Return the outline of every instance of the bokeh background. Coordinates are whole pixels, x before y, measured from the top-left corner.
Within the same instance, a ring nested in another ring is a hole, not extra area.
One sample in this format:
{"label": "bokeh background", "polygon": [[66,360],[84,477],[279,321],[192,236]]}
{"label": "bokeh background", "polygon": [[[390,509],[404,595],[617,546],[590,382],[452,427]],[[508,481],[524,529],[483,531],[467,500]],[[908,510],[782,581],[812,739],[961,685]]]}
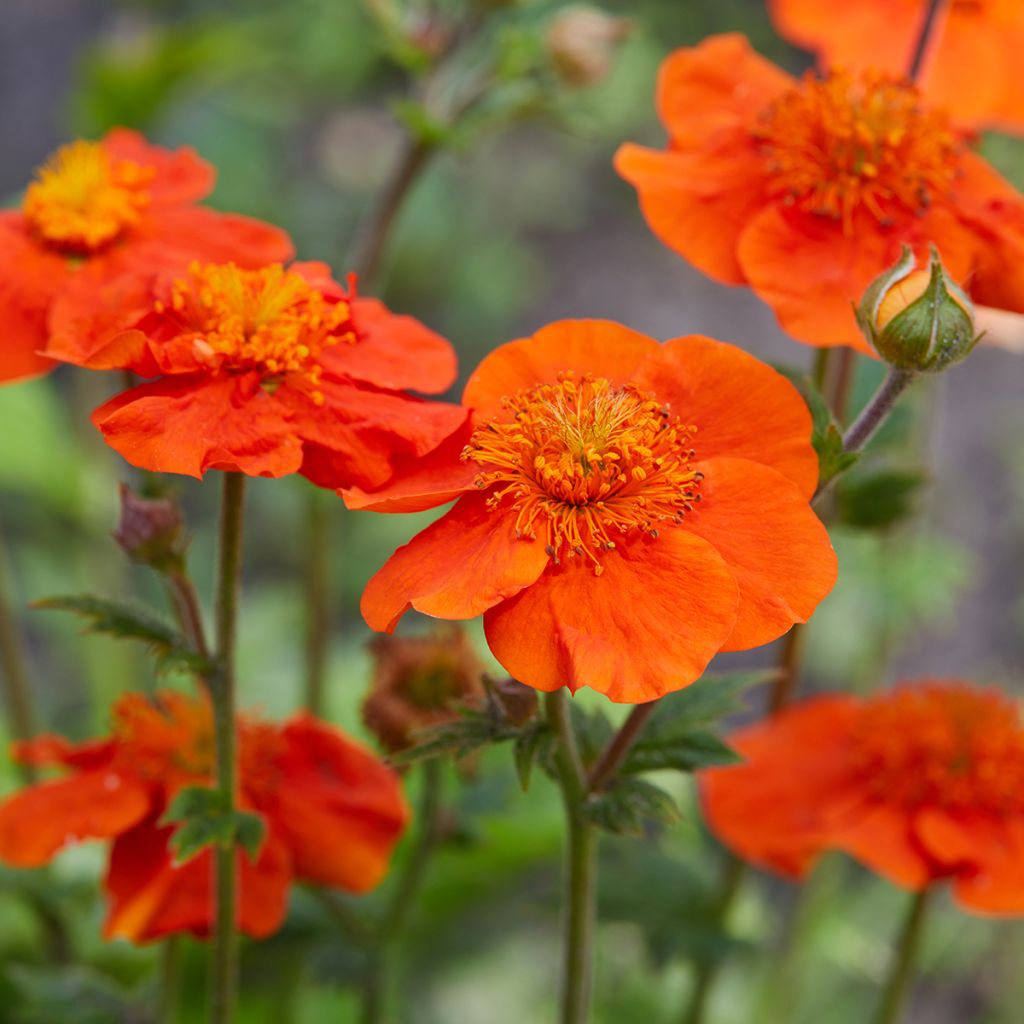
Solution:
{"label": "bokeh background", "polygon": [[[14,203],[33,169],[61,142],[120,124],[139,128],[160,144],[191,144],[220,169],[213,205],[273,220],[291,231],[303,258],[327,260],[342,274],[355,238],[401,149],[406,128],[395,107],[409,92],[407,60],[362,0],[4,0],[0,20],[0,193]],[[759,0],[608,0],[603,9],[632,23],[611,72],[598,84],[538,103],[436,157],[401,213],[378,287],[393,308],[414,314],[453,340],[464,376],[489,349],[559,317],[606,316],[660,338],[699,332],[738,343],[763,358],[807,370],[813,353],[780,334],[771,312],[746,291],[715,286],[658,243],[639,216],[633,192],[610,168],[620,141],[661,142],[651,97],[658,63],[669,50],[719,31],[745,31],[760,51],[797,71],[810,60],[775,37]],[[1024,673],[1024,351],[985,346],[943,379],[923,383],[887,430],[881,450],[845,489],[835,534],[841,579],[809,630],[805,687],[872,689],[906,677],[959,676],[1019,689]],[[764,878],[746,890],[727,935],[711,921],[708,895],[720,861],[702,830],[689,780],[664,779],[685,810],[680,824],[643,838],[604,839],[595,1022],[666,1024],[679,1020],[695,958],[730,955],[710,1018],[717,1024],[855,1023],[867,1019],[906,897],[839,858],[825,862],[804,891]],[[562,822],[557,795],[542,777],[521,794],[506,749],[489,751],[468,779],[448,778],[446,838],[398,954],[392,992],[401,1024],[541,1024],[552,1018],[558,942],[558,867]],[[116,481],[131,475],[93,434],[86,415],[117,382],[62,369],[48,378],[0,389],[0,503],[21,598],[86,591],[161,599],[153,580],[125,564],[109,535],[116,517]],[[70,850],[47,879],[0,870],[0,1021],[24,1024],[144,1021],[158,963],[155,951],[99,942],[101,850]],[[241,658],[243,702],[276,717],[301,701],[305,509],[310,485],[297,478],[250,487]],[[284,932],[244,953],[244,1023],[357,1021],[364,957],[315,901],[300,892]],[[934,920],[910,1020],[930,1024],[1017,1024],[1024,1001],[1024,925],[965,917],[946,905]],[[113,696],[158,685],[142,652],[101,637],[84,637],[60,615],[26,611],[24,621],[39,702],[47,727],[79,737],[100,731]],[[364,736],[358,710],[371,672],[357,598],[368,576],[428,518],[348,514],[325,495],[334,546],[329,718]],[[194,538],[190,558],[202,592],[209,593],[216,480],[179,484]],[[71,919],[79,967],[54,967],[29,902],[50,899]],[[529,0],[494,15],[494,29],[513,51],[521,38],[537,40],[563,3]],[[180,1020],[201,1020],[202,962],[198,945],[188,945]],[[1024,148],[994,136],[982,144],[1005,175],[1024,184]],[[854,400],[863,401],[879,377],[878,367],[861,359]],[[771,649],[737,659],[742,664],[771,664]],[[13,788],[15,776],[4,764],[0,786]],[[449,15],[461,6],[453,0],[432,5]],[[889,502],[866,500],[882,483]]]}

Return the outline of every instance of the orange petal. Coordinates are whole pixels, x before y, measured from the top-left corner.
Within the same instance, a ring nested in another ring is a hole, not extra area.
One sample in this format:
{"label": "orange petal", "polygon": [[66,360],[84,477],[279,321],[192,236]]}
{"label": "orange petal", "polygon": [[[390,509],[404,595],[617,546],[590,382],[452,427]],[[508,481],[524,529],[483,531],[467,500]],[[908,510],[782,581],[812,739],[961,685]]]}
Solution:
{"label": "orange petal", "polygon": [[113,157],[153,168],[156,173],[147,187],[151,203],[157,205],[183,204],[204,198],[213,190],[217,174],[213,166],[203,159],[189,146],[171,150],[149,144],[139,132],[122,128],[116,128],[107,133],[102,142],[103,149]]}
{"label": "orange petal", "polygon": [[15,867],[35,867],[46,863],[66,845],[86,839],[100,839],[115,836],[132,827],[148,813],[150,806],[149,790],[138,781],[108,767],[95,770],[85,771],[64,779],[37,784],[15,794],[0,805],[0,859]]}
{"label": "orange petal", "polygon": [[590,373],[618,384],[629,383],[637,367],[659,345],[655,340],[614,322],[601,320],[562,320],[543,327],[532,336],[504,344],[486,356],[468,380],[463,396],[463,404],[475,410],[478,421],[502,414],[501,399],[543,383],[554,383],[561,372]]}
{"label": "orange petal", "polygon": [[719,840],[744,859],[793,879],[803,878],[827,845],[822,826],[822,809],[836,802],[847,803],[850,779],[845,747],[850,727],[859,709],[855,700],[845,696],[827,696],[804,701],[779,714],[726,736],[727,741],[744,759],[743,763],[699,772],[703,810],[709,827]]}
{"label": "orange petal", "polygon": [[831,591],[837,577],[837,561],[827,531],[796,486],[771,468],[744,459],[716,458],[696,465],[706,475],[701,487],[701,501],[686,516],[681,527],[703,538],[717,550],[737,580],[740,598],[736,622],[722,650],[745,650],[766,644],[781,636],[795,623],[806,622],[822,599]]}
{"label": "orange petal", "polygon": [[700,459],[735,457],[762,463],[789,477],[807,497],[815,491],[818,479],[818,459],[810,443],[812,420],[805,402],[790,382],[766,364],[733,345],[700,336],[689,336],[668,341],[639,369],[635,381],[638,386],[651,391],[670,406],[673,414],[697,427],[694,445]]}
{"label": "orange petal", "polygon": [[479,472],[479,465],[467,460],[462,460],[460,456],[473,431],[473,424],[467,421],[437,448],[423,456],[416,455],[395,459],[394,474],[388,482],[371,492],[354,487],[341,492],[347,507],[356,510],[369,510],[388,513],[400,513],[422,511],[445,504],[466,492],[475,490],[474,481]]}
{"label": "orange petal", "polygon": [[586,685],[607,695],[613,702],[644,703],[694,682],[719,650],[735,623],[738,595],[736,582],[720,556],[703,540],[680,529],[669,527],[656,539],[647,536],[619,543],[617,549],[603,554],[603,573],[597,577],[589,560],[579,556],[547,570],[535,583],[485,614],[487,642],[498,661],[519,681],[548,692],[567,685],[573,692]]}
{"label": "orange petal", "polygon": [[291,381],[280,387],[275,396],[289,412],[296,433],[304,441],[305,451],[301,472],[319,486],[337,489],[352,487],[371,489],[381,485],[392,476],[399,461],[421,457],[431,452],[463,423],[467,414],[461,406],[423,400],[407,394],[379,390],[370,386],[326,376],[314,388],[323,396],[323,403],[313,401],[306,386]]}
{"label": "orange petal", "polygon": [[358,298],[352,304],[352,316],[362,339],[356,344],[335,346],[324,351],[324,365],[334,372],[390,390],[411,390],[434,395],[444,391],[454,383],[457,372],[457,358],[449,342],[413,317],[391,313],[381,301],[370,298]]}
{"label": "orange petal", "polygon": [[695,47],[675,50],[663,63],[659,72],[657,91],[658,113],[676,146],[701,146],[716,139],[723,131],[731,132],[739,125],[748,125],[779,94],[794,84],[792,77],[753,50],[745,36],[736,33],[711,36]]}
{"label": "orange petal", "polygon": [[114,397],[93,413],[92,422],[101,430],[107,443],[133,465],[152,471],[177,473],[200,477],[211,468],[274,477],[298,471],[303,451],[283,405],[260,387],[256,374],[241,376],[171,378],[139,386]]}
{"label": "orange petal", "polygon": [[361,600],[361,612],[372,629],[391,632],[403,614],[411,608],[442,619],[469,619],[478,615],[535,582],[549,561],[542,543],[514,536],[513,517],[486,507],[487,495],[473,494],[463,496],[448,513],[397,551],[368,583]]}
{"label": "orange petal", "polygon": [[924,837],[930,846],[937,845],[947,852],[957,851],[971,865],[958,872],[954,885],[954,897],[964,908],[977,912],[1002,915],[1019,915],[1024,912],[1024,823],[1016,816],[982,819],[978,816],[959,820],[951,814],[933,814],[924,826]]}
{"label": "orange petal", "polygon": [[15,742],[12,747],[12,758],[22,764],[41,766],[63,765],[83,769],[96,769],[108,765],[116,750],[117,746],[114,740],[94,740],[78,744],[72,743],[62,736],[54,734],[41,734],[29,740]]}
{"label": "orange petal", "polygon": [[656,151],[628,143],[620,148],[613,159],[617,173],[637,189],[641,209],[649,228],[661,241],[714,280],[727,284],[742,284],[746,279],[737,257],[737,243],[746,225],[765,205],[763,160],[753,149],[746,131],[722,142],[719,149],[694,152]]}
{"label": "orange petal", "polygon": [[340,887],[352,892],[365,892],[375,887],[386,874],[390,856],[410,817],[397,774],[376,757],[334,728],[302,714],[287,724],[282,734],[287,748],[277,761],[284,783],[267,812],[289,847],[296,876],[313,883]]}
{"label": "orange petal", "polygon": [[[104,886],[111,901],[104,927],[105,939],[123,938],[139,944],[182,932],[206,938],[211,932],[213,915],[213,859],[208,849],[180,866],[173,865],[167,845],[172,829],[159,827],[151,817],[117,839],[113,845]],[[269,832],[255,865],[241,851],[237,858],[239,885],[239,929],[254,938],[263,938],[275,932],[284,921],[292,872],[286,847],[278,836]]]}

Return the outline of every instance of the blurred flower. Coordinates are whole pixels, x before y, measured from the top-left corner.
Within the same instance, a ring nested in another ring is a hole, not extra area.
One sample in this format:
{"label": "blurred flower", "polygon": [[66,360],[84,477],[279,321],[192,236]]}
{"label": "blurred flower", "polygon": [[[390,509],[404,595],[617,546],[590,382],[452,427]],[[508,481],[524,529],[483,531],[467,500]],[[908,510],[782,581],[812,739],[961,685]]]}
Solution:
{"label": "blurred flower", "polygon": [[852,307],[874,278],[897,260],[905,244],[924,260],[930,243],[940,250],[951,277],[969,283],[975,302],[1024,312],[1024,198],[966,145],[942,112],[926,107],[911,84],[870,73],[857,78],[840,71],[822,79],[809,75],[798,81],[753,52],[743,36],[715,36],[695,48],[678,50],[662,66],[658,89],[658,108],[671,137],[665,153],[627,144],[616,154],[616,170],[637,188],[644,217],[660,239],[714,279],[729,284],[747,283],[775,312],[787,333],[816,347],[846,345],[870,354],[873,350],[857,329]]}
{"label": "blurred flower", "polygon": [[[1020,54],[1024,49],[1024,6],[1017,0],[952,0],[941,5],[920,79],[926,100],[949,111],[956,121],[969,127],[997,127],[1016,132],[1024,131],[1024,88],[1019,69]],[[788,39],[818,53],[825,67],[842,67],[853,70],[874,68],[898,75],[907,74],[930,0],[859,0],[854,5],[844,0],[770,0],[769,9],[778,32]]]}
{"label": "blurred flower", "polygon": [[148,565],[161,572],[180,569],[186,544],[180,508],[174,500],[167,498],[148,498],[139,496],[127,485],[123,483],[119,487],[120,511],[118,523],[113,535],[117,544],[133,561]]}
{"label": "blurred flower", "polygon": [[[183,864],[174,864],[168,844],[173,828],[160,823],[169,804],[183,787],[211,783],[214,753],[212,722],[208,702],[166,691],[153,702],[138,694],[125,695],[115,704],[113,733],[109,738],[75,745],[58,736],[46,736],[15,746],[16,756],[24,763],[61,766],[71,772],[67,777],[27,787],[0,804],[0,860],[19,868],[47,864],[64,846],[86,839],[112,839],[105,889],[110,900],[104,936],[142,942],[179,932],[208,936],[213,916],[211,852],[207,849]],[[390,855],[409,817],[395,773],[335,728],[303,714],[280,726],[239,717],[239,805],[263,817],[267,836],[255,862],[239,851],[240,928],[258,938],[274,932],[284,920],[289,887],[296,879],[361,893],[375,887],[385,875]]]}
{"label": "blurred flower", "polygon": [[163,275],[150,282],[134,277],[114,281],[98,293],[90,313],[55,320],[50,356],[95,369],[119,368],[158,379],[123,392],[94,412],[93,421],[109,444],[132,464],[153,471],[201,476],[211,468],[272,477],[299,472],[323,487],[377,486],[389,478],[393,461],[403,455],[422,456],[459,425],[466,415],[458,407],[414,398],[399,390],[442,391],[452,383],[456,368],[455,353],[444,339],[414,319],[391,314],[378,300],[357,298],[331,279],[329,268],[319,263],[274,264],[259,270],[243,270],[235,264],[191,265],[183,275]]}
{"label": "blurred flower", "polygon": [[964,359],[973,349],[978,339],[974,324],[973,306],[966,294],[946,273],[937,251],[932,248],[927,269],[920,268],[911,250],[906,248],[902,259],[877,278],[866,291],[857,312],[858,323],[885,362],[900,369],[933,372],[942,370]]}
{"label": "blurred flower", "polygon": [[4,339],[0,349],[0,382],[43,373],[54,365],[38,352],[46,346],[50,316],[58,304],[73,309],[113,275],[181,268],[191,259],[233,260],[248,268],[291,257],[292,243],[282,230],[243,216],[220,213],[195,204],[213,189],[215,171],[189,148],[169,151],[149,144],[135,132],[117,128],[99,142],[76,141],[58,150],[37,173],[18,210],[0,211],[0,316],[4,324]]}
{"label": "blurred flower", "polygon": [[1017,706],[1007,696],[957,681],[921,681],[866,700],[847,696],[827,696],[808,700],[727,738],[745,762],[701,773],[704,808],[713,833],[741,857],[795,879],[805,877],[824,850],[843,850],[897,885],[914,890],[942,880],[952,881],[957,900],[967,908],[990,913],[1024,913],[1024,731]]}
{"label": "blurred flower", "polygon": [[463,631],[449,624],[426,635],[407,637],[377,636],[370,645],[375,664],[373,685],[363,705],[363,719],[367,726],[380,740],[385,750],[396,752],[413,745],[418,731],[457,719],[459,707],[478,706],[483,702],[482,667]]}
{"label": "blurred flower", "polygon": [[591,86],[603,80],[610,73],[619,46],[629,35],[631,24],[627,19],[612,17],[599,9],[585,5],[570,5],[560,10],[551,21],[545,37],[545,44],[556,71],[566,84],[575,87]]}
{"label": "blurred flower", "polygon": [[400,468],[392,482],[372,494],[353,489],[345,494],[349,506],[393,512],[427,509],[458,499],[453,509],[392,556],[363,592],[362,611],[371,628],[390,632],[409,608],[444,619],[467,619],[482,613],[490,649],[513,677],[540,690],[590,686],[621,702],[645,702],[695,681],[716,652],[766,644],[808,617],[833,584],[837,567],[827,534],[808,505],[818,474],[807,407],[789,381],[734,346],[697,336],[662,344],[612,322],[562,321],[499,348],[480,364],[462,395],[473,419],[431,455]]}

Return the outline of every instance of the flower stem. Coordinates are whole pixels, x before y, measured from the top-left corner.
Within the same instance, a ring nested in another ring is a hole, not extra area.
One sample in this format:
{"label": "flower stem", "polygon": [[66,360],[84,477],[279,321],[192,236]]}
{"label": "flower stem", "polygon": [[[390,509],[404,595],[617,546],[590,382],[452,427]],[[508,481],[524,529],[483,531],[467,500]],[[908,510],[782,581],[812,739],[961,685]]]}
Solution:
{"label": "flower stem", "polygon": [[842,443],[846,452],[855,453],[861,451],[881,426],[892,410],[898,398],[917,376],[914,372],[891,367],[881,386],[848,430]]}
{"label": "flower stem", "polygon": [[939,11],[943,4],[943,0],[929,0],[928,7],[918,35],[908,69],[907,75],[910,80],[917,83],[923,69],[924,60],[931,42]]}
{"label": "flower stem", "polygon": [[[13,566],[2,530],[0,530],[0,666],[12,735],[19,741],[29,740],[36,733],[36,717],[25,652],[15,609]],[[20,770],[26,784],[35,781],[35,772],[31,765],[21,765]]]}
{"label": "flower stem", "polygon": [[617,732],[592,767],[587,778],[587,791],[594,792],[601,790],[612,780],[626,758],[657,706],[657,700],[643,704],[639,704],[634,707],[624,723]]}
{"label": "flower stem", "polygon": [[587,795],[587,780],[578,750],[568,700],[563,688],[546,695],[546,709],[548,722],[556,738],[555,762],[567,820],[567,845],[565,862],[567,889],[564,911],[564,951],[560,1024],[587,1024],[590,997],[595,919],[597,834],[583,816],[582,805]]}
{"label": "flower stem", "polygon": [[159,1024],[177,1024],[179,1013],[179,992],[181,984],[182,950],[181,938],[175,936],[169,936],[162,941],[160,950],[159,983],[159,998],[160,1002],[158,1014]]}
{"label": "flower stem", "polygon": [[330,574],[332,543],[331,519],[325,495],[316,489],[310,489],[307,498],[306,510],[307,520],[305,553],[306,629],[305,685],[304,704],[307,711],[316,716],[322,716],[324,709],[324,694],[330,635],[330,619],[332,600]]}
{"label": "flower stem", "polygon": [[897,1024],[910,986],[920,946],[931,889],[926,887],[914,895],[907,915],[904,922],[898,946],[886,984],[879,1010],[874,1020],[876,1024]]}
{"label": "flower stem", "polygon": [[[215,611],[216,639],[216,670],[209,681],[213,708],[216,756],[216,785],[221,795],[224,813],[229,815],[235,812],[236,793],[235,651],[240,582],[243,510],[246,478],[239,473],[225,473],[221,511]],[[212,949],[213,982],[212,987],[211,1024],[233,1024],[236,1009],[238,960],[236,854],[234,843],[217,846],[215,857],[215,887],[216,911]]]}
{"label": "flower stem", "polygon": [[776,714],[791,703],[797,691],[803,652],[806,639],[806,623],[795,623],[782,641],[782,648],[778,666],[779,670],[768,699],[768,709],[771,714]]}

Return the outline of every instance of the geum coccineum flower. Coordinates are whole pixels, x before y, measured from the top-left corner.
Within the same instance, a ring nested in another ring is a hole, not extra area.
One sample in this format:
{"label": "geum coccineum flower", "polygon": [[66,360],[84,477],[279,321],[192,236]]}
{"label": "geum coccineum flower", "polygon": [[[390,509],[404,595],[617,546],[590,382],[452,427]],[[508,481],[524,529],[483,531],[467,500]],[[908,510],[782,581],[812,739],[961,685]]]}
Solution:
{"label": "geum coccineum flower", "polygon": [[[1020,54],[1024,51],[1024,6],[1017,0],[950,0],[941,4],[918,79],[928,102],[947,109],[960,125],[979,127],[997,127],[1012,131],[1024,131],[1024,88],[1019,69]],[[786,38],[817,53],[825,67],[841,67],[853,70],[873,68],[894,74],[908,73],[930,0],[797,0],[770,0],[769,10],[776,28]]]}
{"label": "geum coccineum flower", "polygon": [[900,258],[902,246],[909,245],[923,264],[930,244],[935,244],[952,279],[965,284],[976,303],[1024,312],[1024,197],[972,151],[940,110],[927,107],[910,83],[870,72],[857,77],[839,70],[821,79],[810,74],[798,81],[754,52],[742,35],[724,35],[672,54],[661,67],[657,97],[660,116],[669,133],[669,147],[663,152],[626,143],[615,156],[616,170],[638,190],[642,212],[655,235],[704,273],[725,284],[746,284],[773,309],[785,331],[815,347],[845,345],[870,354],[872,349],[857,328],[852,308],[872,280]]}
{"label": "geum coccineum flower", "polygon": [[895,884],[915,891],[942,880],[951,882],[957,900],[968,909],[994,913],[1024,913],[1024,730],[1017,705],[1004,695],[963,682],[930,680],[898,686],[895,690],[866,700],[845,695],[812,698],[727,738],[745,762],[700,773],[705,814],[714,834],[741,857],[793,879],[804,878],[824,851],[841,849]]}
{"label": "geum coccineum flower", "polygon": [[190,260],[233,261],[250,268],[292,257],[291,239],[280,229],[247,217],[222,213],[196,204],[213,190],[215,170],[188,148],[169,150],[150,145],[136,132],[116,128],[98,142],[77,141],[61,148],[41,167],[27,189],[20,209],[0,211],[0,318],[4,326],[0,349],[0,382],[42,373],[55,365],[40,353],[47,343],[53,309],[64,304],[70,312],[90,302],[95,289],[114,276],[185,267]]}
{"label": "geum coccineum flower", "polygon": [[472,414],[468,425],[426,458],[399,468],[391,482],[374,493],[346,492],[349,506],[387,511],[417,511],[458,499],[452,510],[394,554],[363,592],[362,611],[371,628],[389,632],[409,608],[444,619],[466,619],[482,614],[490,650],[515,679],[541,690],[590,686],[621,702],[646,702],[695,681],[716,652],[764,645],[808,617],[833,584],[837,568],[827,534],[808,504],[818,476],[807,408],[795,389],[776,372],[733,346],[703,337],[680,337],[663,345],[613,322],[563,321],[544,328],[532,337],[505,344],[484,359],[467,384],[462,401]]}
{"label": "geum coccineum flower", "polygon": [[[67,776],[38,783],[10,796],[0,806],[0,861],[25,869],[44,865],[69,844],[88,839],[111,840],[105,887],[109,902],[104,936],[142,942],[179,932],[208,936],[213,918],[212,855],[208,849],[182,864],[174,863],[168,843],[174,828],[161,822],[168,805],[183,787],[211,784],[214,755],[212,716],[207,701],[167,691],[152,700],[136,693],[122,697],[114,707],[111,737],[76,745],[58,736],[44,736],[15,746],[16,757],[29,764],[61,767]],[[406,824],[408,813],[395,772],[338,730],[303,713],[278,726],[239,715],[239,806],[263,818],[266,838],[255,861],[239,850],[239,926],[244,933],[260,938],[274,932],[285,918],[289,887],[298,880],[360,893],[373,889],[385,875],[391,853]]]}
{"label": "geum coccineum flower", "polygon": [[144,281],[135,276],[112,282],[98,292],[91,313],[56,319],[49,355],[93,369],[126,369],[151,380],[118,395],[94,412],[93,421],[109,444],[132,464],[151,471],[199,475],[212,468],[273,477],[299,472],[323,487],[377,486],[390,476],[393,462],[403,455],[420,456],[434,447],[466,418],[457,406],[417,399],[399,390],[409,387],[426,392],[445,390],[456,376],[455,352],[445,340],[411,317],[393,315],[377,300],[357,297],[331,279],[329,268],[319,263],[274,264],[259,270],[244,270],[235,264],[193,264],[184,272]]}

